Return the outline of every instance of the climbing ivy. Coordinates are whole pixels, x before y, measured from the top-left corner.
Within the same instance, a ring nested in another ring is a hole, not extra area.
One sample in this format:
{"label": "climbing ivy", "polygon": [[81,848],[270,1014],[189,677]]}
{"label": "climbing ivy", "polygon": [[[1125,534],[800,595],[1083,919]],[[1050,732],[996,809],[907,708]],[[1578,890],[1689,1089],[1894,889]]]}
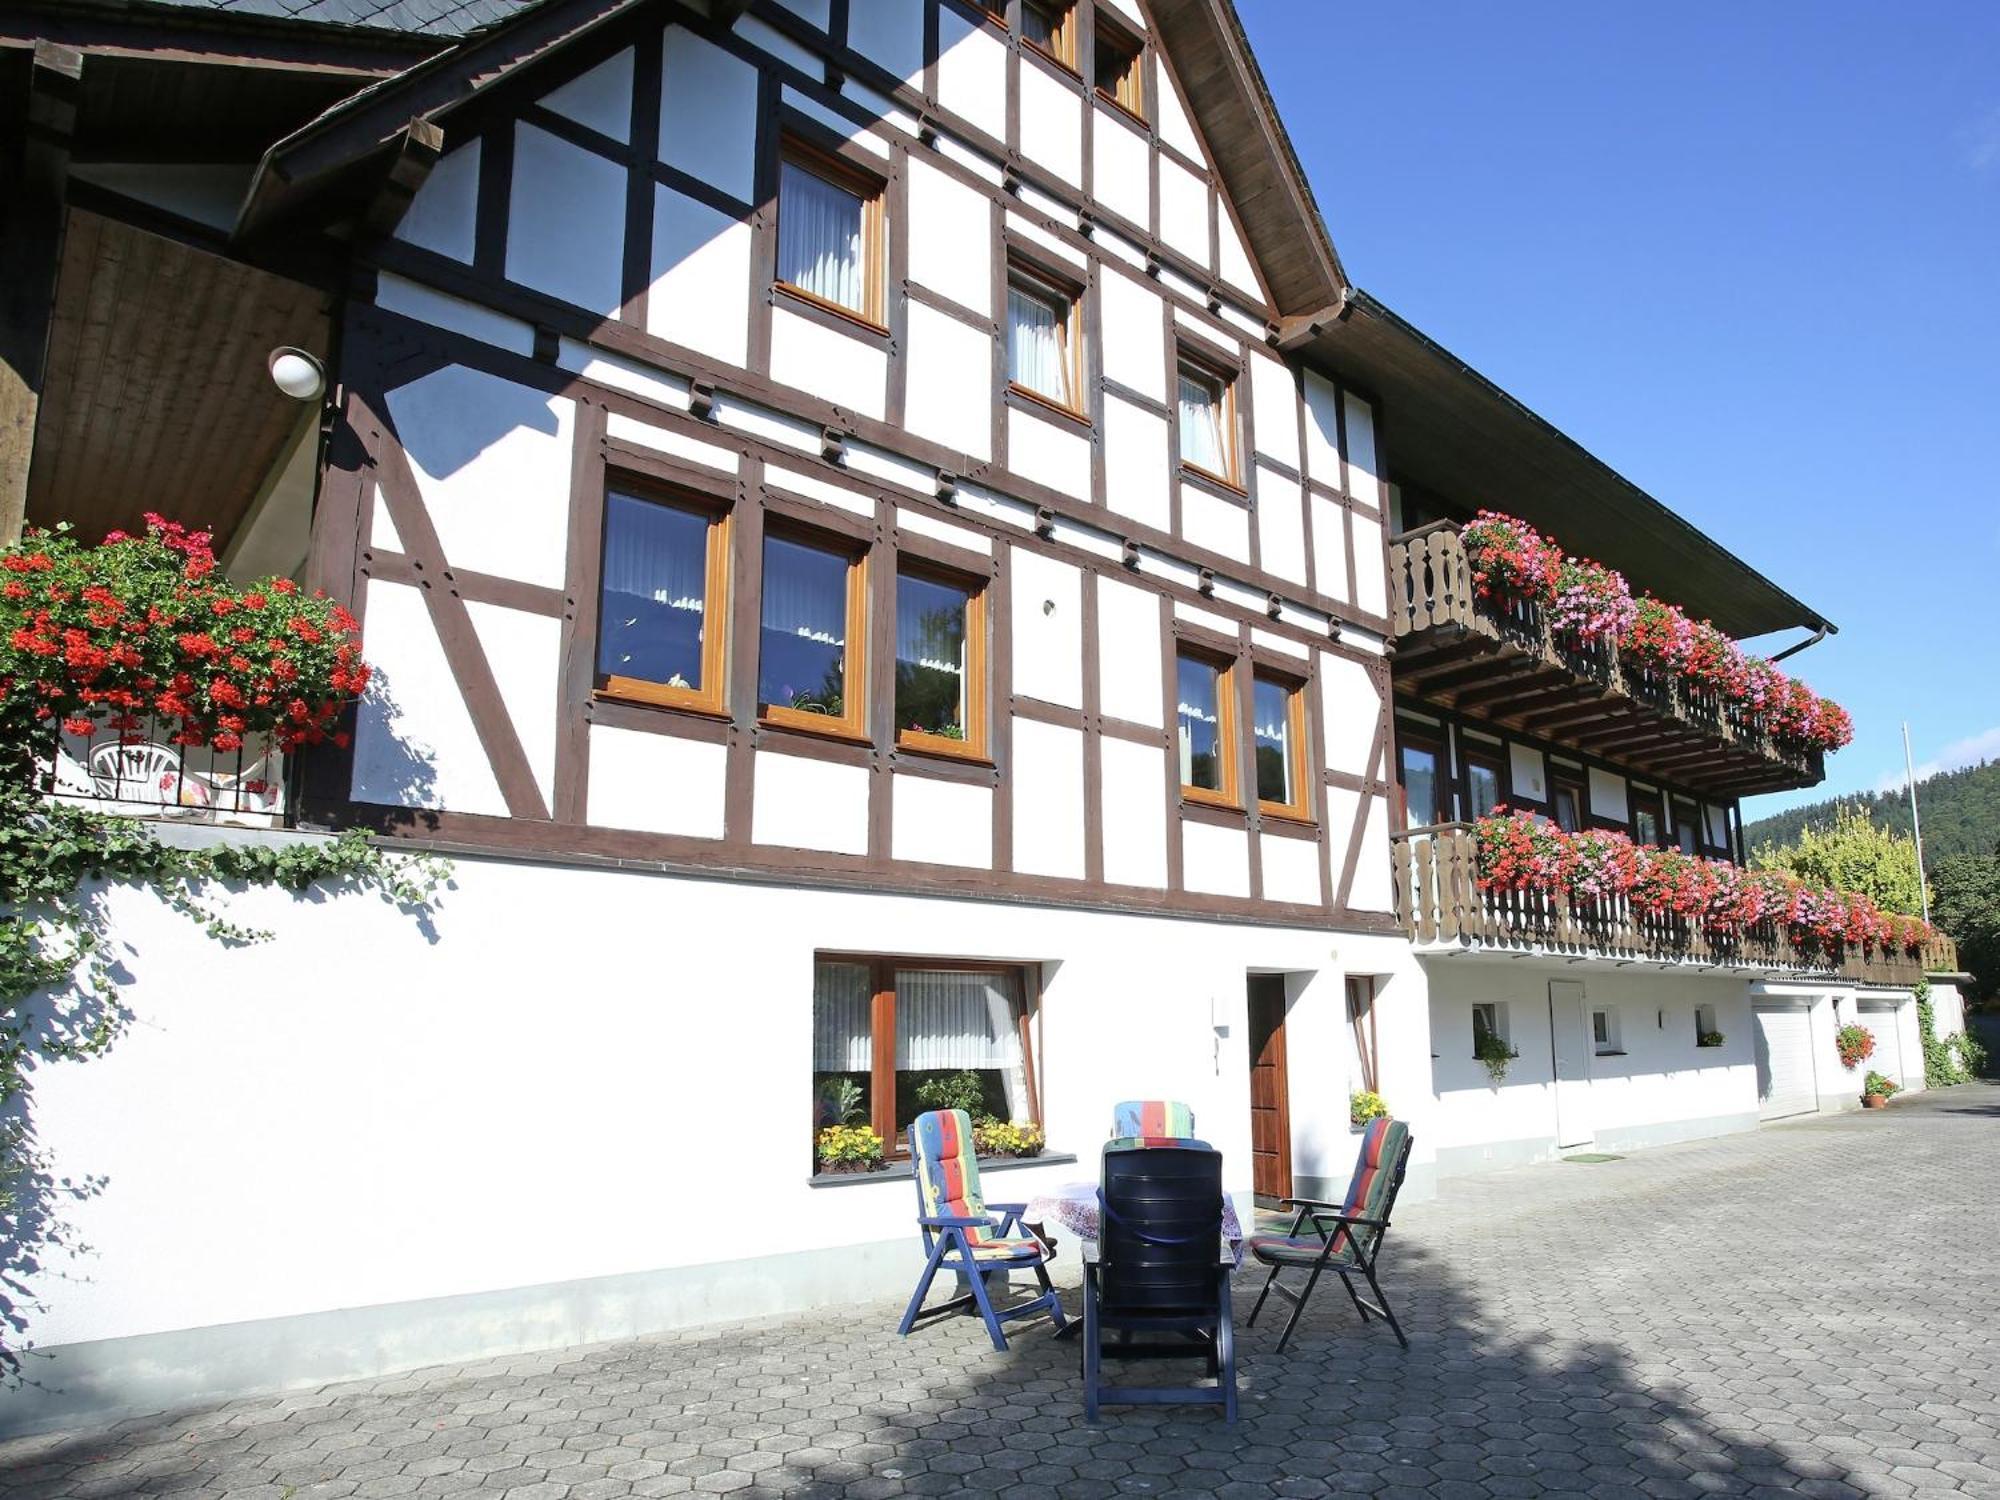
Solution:
{"label": "climbing ivy", "polygon": [[1915,990],[1926,1087],[1934,1088],[1969,1082],[1974,1075],[1979,1061],[1977,1045],[1962,1033],[1940,1039],[1936,1033],[1934,1005],[1931,998],[1928,980],[1920,981]]}

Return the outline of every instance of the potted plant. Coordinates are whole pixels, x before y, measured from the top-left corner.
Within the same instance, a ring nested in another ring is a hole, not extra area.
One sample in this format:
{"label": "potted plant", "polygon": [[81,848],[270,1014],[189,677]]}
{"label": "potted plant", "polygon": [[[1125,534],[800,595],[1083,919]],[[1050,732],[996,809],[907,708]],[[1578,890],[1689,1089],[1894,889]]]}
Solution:
{"label": "potted plant", "polygon": [[1875,1039],[1871,1031],[1858,1024],[1851,1023],[1838,1028],[1835,1037],[1837,1051],[1843,1067],[1851,1070],[1871,1056],[1875,1048]]}
{"label": "potted plant", "polygon": [[1698,1034],[1698,1048],[1718,1048],[1723,1046],[1725,1042],[1725,1035],[1718,1031],[1703,1031]]}
{"label": "potted plant", "polygon": [[883,1165],[883,1144],[879,1135],[868,1125],[835,1124],[820,1130],[815,1138],[815,1153],[820,1173],[852,1174],[876,1171]]}
{"label": "potted plant", "polygon": [[974,1128],[975,1153],[981,1157],[1003,1157],[1026,1158],[1040,1155],[1045,1148],[1045,1138],[1041,1127],[1030,1122],[1009,1122],[986,1116],[976,1122]]}
{"label": "potted plant", "polygon": [[1477,1038],[1475,1044],[1475,1056],[1486,1069],[1496,1088],[1504,1082],[1510,1062],[1520,1056],[1502,1037],[1492,1033],[1484,1033]]}
{"label": "potted plant", "polygon": [[1350,1121],[1353,1126],[1360,1127],[1377,1118],[1387,1117],[1390,1112],[1385,1100],[1375,1092],[1366,1089],[1353,1091],[1350,1096]]}
{"label": "potted plant", "polygon": [[1866,1076],[1862,1097],[1863,1107],[1874,1109],[1885,1108],[1891,1095],[1900,1092],[1900,1086],[1880,1073],[1872,1070]]}

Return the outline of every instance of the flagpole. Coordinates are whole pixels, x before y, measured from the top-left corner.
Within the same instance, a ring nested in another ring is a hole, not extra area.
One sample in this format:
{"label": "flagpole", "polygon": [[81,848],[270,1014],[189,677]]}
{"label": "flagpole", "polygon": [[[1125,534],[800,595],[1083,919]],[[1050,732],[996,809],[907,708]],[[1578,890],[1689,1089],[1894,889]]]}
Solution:
{"label": "flagpole", "polygon": [[1929,923],[1927,880],[1924,867],[1923,850],[1908,726],[1905,720],[1902,726],[1906,760],[1906,783],[1912,819],[1920,885],[1920,896],[1924,922]]}

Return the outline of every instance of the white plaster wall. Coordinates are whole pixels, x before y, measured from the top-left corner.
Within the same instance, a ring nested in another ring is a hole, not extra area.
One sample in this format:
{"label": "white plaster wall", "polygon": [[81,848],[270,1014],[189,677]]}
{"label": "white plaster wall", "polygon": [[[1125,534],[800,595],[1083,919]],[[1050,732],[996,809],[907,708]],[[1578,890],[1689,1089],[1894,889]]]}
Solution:
{"label": "white plaster wall", "polygon": [[1379,509],[1381,503],[1372,406],[1350,392],[1343,392],[1347,447],[1348,494]]}
{"label": "white plaster wall", "polygon": [[991,452],[992,336],[938,310],[911,301],[907,308],[908,344],[904,424],[909,431],[983,461]]}
{"label": "white plaster wall", "polygon": [[1219,208],[1218,217],[1219,273],[1225,281],[1254,298],[1261,299],[1263,295],[1250,257],[1228,213]]}
{"label": "white plaster wall", "polygon": [[1160,239],[1196,266],[1210,266],[1210,195],[1206,184],[1172,159],[1156,153],[1159,181]]}
{"label": "white plaster wall", "polygon": [[1258,528],[1259,558],[1264,570],[1279,577],[1303,583],[1306,574],[1303,514],[1303,493],[1299,485],[1276,471],[1260,464],[1256,470],[1254,511]]}
{"label": "white plaster wall", "polygon": [[657,337],[704,352],[735,365],[747,364],[752,235],[748,225],[662,184],[655,189],[650,285],[646,310],[647,331]]}
{"label": "white plaster wall", "polygon": [[632,111],[633,49],[625,48],[542,97],[541,105],[559,115],[594,130],[622,144],[629,142]]}
{"label": "white plaster wall", "polygon": [[760,750],[754,755],[752,837],[755,843],[864,856],[868,845],[868,770],[863,767],[831,763],[775,751]]}
{"label": "white plaster wall", "polygon": [[413,197],[392,237],[468,264],[474,259],[480,158],[480,143],[476,138],[442,156]]}
{"label": "white plaster wall", "polygon": [[925,0],[871,0],[868,4],[849,7],[848,44],[855,50],[920,91],[923,87]]}
{"label": "white plaster wall", "polygon": [[1356,587],[1355,604],[1364,611],[1379,615],[1387,615],[1387,560],[1383,542],[1383,529],[1379,522],[1358,511],[1352,511],[1350,515],[1355,563]]}
{"label": "white plaster wall", "polygon": [[659,159],[746,203],[753,199],[759,69],[680,26],[669,26],[664,34],[662,96],[658,147]]}
{"label": "white plaster wall", "polygon": [[1300,467],[1299,422],[1299,392],[1291,371],[1283,362],[1254,352],[1247,363],[1257,451],[1273,458],[1292,469]]}
{"label": "white plaster wall", "polygon": [[1162,139],[1192,160],[1207,164],[1207,159],[1177,89],[1162,73],[1153,95],[1154,113]]}
{"label": "white plaster wall", "polygon": [[623,301],[623,247],[627,175],[624,167],[531,125],[516,124],[507,226],[506,273],[509,279],[597,314],[614,316]]}
{"label": "white plaster wall", "polygon": [[1159,402],[1166,400],[1165,343],[1165,316],[1161,297],[1141,281],[1107,270],[1099,278],[1099,300],[1103,336],[1100,357],[1106,377]]}
{"label": "white plaster wall", "polygon": [[1150,182],[1149,157],[1152,153],[1144,137],[1123,122],[1108,106],[1098,105],[1093,125],[1093,181],[1098,199],[1105,206],[1141,228],[1150,226]]}
{"label": "white plaster wall", "polygon": [[508,810],[420,590],[414,586],[370,580],[364,588],[364,648],[375,673],[357,711],[352,793],[356,801],[381,805],[504,815]]}
{"label": "white plaster wall", "polygon": [[1247,830],[1236,827],[1224,827],[1195,821],[1182,821],[1182,875],[1185,889],[1195,892],[1242,897],[1249,896],[1249,855]]}
{"label": "white plaster wall", "polygon": [[1164,890],[1167,883],[1167,817],[1165,808],[1168,768],[1167,751],[1106,734],[1100,741],[1101,803],[1104,826],[1104,878],[1108,883]]}
{"label": "white plaster wall", "polygon": [[1547,801],[1547,790],[1544,757],[1539,750],[1513,742],[1510,747],[1511,776],[1513,792],[1517,796],[1536,801]]}
{"label": "white plaster wall", "polygon": [[1220,497],[1196,486],[1183,484],[1181,488],[1182,536],[1190,544],[1244,563],[1249,561],[1249,515],[1246,505]]}
{"label": "white plaster wall", "polygon": [[994,541],[982,533],[941,521],[924,512],[898,506],[896,513],[896,525],[898,530],[926,536],[963,548],[968,551],[992,555]]}
{"label": "white plaster wall", "polygon": [[1105,716],[1155,728],[1162,727],[1164,666],[1159,597],[1150,591],[1105,576],[1097,583],[1099,669],[1099,710]]}
{"label": "white plaster wall", "polygon": [[966,16],[949,5],[938,10],[939,47],[938,87],[939,103],[996,139],[1006,140],[1006,47],[986,24]]}
{"label": "white plaster wall", "polygon": [[1354,876],[1349,895],[1350,905],[1358,910],[1390,913],[1394,908],[1393,869],[1391,856],[1388,802],[1384,796],[1369,798],[1367,815],[1362,834],[1362,848],[1356,860]]}
{"label": "white plaster wall", "polygon": [[992,867],[993,791],[989,787],[963,784],[898,772],[892,780],[891,851],[894,859],[980,868]]}
{"label": "white plaster wall", "polygon": [[1338,502],[1315,492],[1310,495],[1313,529],[1312,534],[1314,585],[1322,593],[1339,600],[1348,600],[1346,512]]}
{"label": "white plaster wall", "polygon": [[1326,767],[1364,777],[1375,770],[1369,764],[1380,719],[1380,699],[1373,680],[1363,662],[1321,651],[1319,661]]}
{"label": "white plaster wall", "polygon": [[1090,441],[1078,432],[1011,406],[1007,411],[1007,466],[1016,474],[1078,499],[1089,499],[1092,491]]}
{"label": "white plaster wall", "polygon": [[718,743],[592,724],[590,731],[586,820],[595,826],[713,839],[723,837],[726,747]]}
{"label": "white plaster wall", "polygon": [[546,808],[553,806],[562,623],[559,618],[468,600],[466,607],[476,636],[495,679],[503,706],[522,747]]}
{"label": "white plaster wall", "polygon": [[992,315],[992,280],[991,205],[983,195],[917,158],[910,158],[908,177],[909,216],[908,233],[910,279],[982,315]]}
{"label": "white plaster wall", "polygon": [[525,356],[533,353],[535,330],[525,322],[500,314],[469,300],[453,297],[386,271],[378,274],[375,296],[376,306]]}
{"label": "white plaster wall", "polygon": [[1025,158],[1072,187],[1081,184],[1082,152],[1081,103],[1077,96],[1031,62],[1020,67],[1020,151]]}
{"label": "white plaster wall", "polygon": [[1302,399],[1305,408],[1306,468],[1309,478],[1339,490],[1343,486],[1339,445],[1339,392],[1333,383],[1309,368],[1303,375]]}
{"label": "white plaster wall", "polygon": [[[1614,1149],[1682,1133],[1692,1136],[1754,1125],[1757,1106],[1753,1031],[1748,984],[1743,978],[1682,973],[1633,974],[1607,967],[1547,965],[1525,960],[1472,960],[1427,963],[1438,1147],[1446,1174],[1556,1156],[1556,1122],[1548,996],[1550,979],[1583,983],[1586,1025],[1593,1008],[1615,1008],[1624,1056],[1596,1056],[1585,1038],[1590,1081],[1585,1106],[1600,1149]],[[1471,1006],[1490,1001],[1505,1004],[1510,1045],[1520,1054],[1497,1089],[1472,1054]],[[1695,1016],[1698,1005],[1713,1005],[1725,1042],[1719,1049],[1697,1047]]]}
{"label": "white plaster wall", "polygon": [[447,365],[388,393],[386,402],[408,456],[415,481],[450,566],[561,588],[565,574],[574,403],[467,367]]}
{"label": "white plaster wall", "polygon": [[1264,899],[1298,904],[1321,905],[1321,870],[1323,862],[1320,845],[1316,840],[1281,836],[1266,830],[1258,841],[1261,866],[1262,892]]}
{"label": "white plaster wall", "polygon": [[883,350],[781,307],[772,309],[772,376],[776,380],[879,420],[885,413],[888,357]]}
{"label": "white plaster wall", "polygon": [[1589,797],[1592,814],[1601,817],[1615,819],[1622,823],[1629,821],[1629,810],[1626,785],[1623,777],[1591,767],[1589,774]]}
{"label": "white plaster wall", "polygon": [[1013,818],[1013,864],[1017,873],[1081,879],[1085,873],[1083,813],[1083,737],[1080,731],[1016,716],[1012,723]]}
{"label": "white plaster wall", "polygon": [[1018,547],[1010,549],[1009,561],[1012,596],[1012,640],[1015,693],[1072,708],[1082,708],[1082,572],[1076,566]]}
{"label": "white plaster wall", "polygon": [[1169,431],[1167,422],[1146,409],[1108,394],[1104,398],[1104,424],[1106,507],[1163,532],[1171,528],[1171,476],[1169,470]]}

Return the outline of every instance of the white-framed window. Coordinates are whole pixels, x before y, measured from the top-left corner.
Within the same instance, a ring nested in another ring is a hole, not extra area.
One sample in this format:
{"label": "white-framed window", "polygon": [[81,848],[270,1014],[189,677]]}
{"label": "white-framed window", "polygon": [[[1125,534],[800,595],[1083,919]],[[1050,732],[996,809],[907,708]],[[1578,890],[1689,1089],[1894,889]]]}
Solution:
{"label": "white-framed window", "polygon": [[1722,1034],[1718,1023],[1716,1007],[1704,1004],[1696,1007],[1695,1018],[1696,1046],[1701,1047],[1720,1046]]}
{"label": "white-framed window", "polygon": [[1611,1007],[1599,1007],[1592,1010],[1591,1015],[1593,1045],[1596,1056],[1623,1055],[1617,1011]]}
{"label": "white-framed window", "polygon": [[1507,1009],[1505,1002],[1480,1002],[1472,1006],[1473,1054],[1475,1058],[1479,1057],[1481,1044],[1489,1037],[1496,1038],[1503,1044],[1509,1044]]}

